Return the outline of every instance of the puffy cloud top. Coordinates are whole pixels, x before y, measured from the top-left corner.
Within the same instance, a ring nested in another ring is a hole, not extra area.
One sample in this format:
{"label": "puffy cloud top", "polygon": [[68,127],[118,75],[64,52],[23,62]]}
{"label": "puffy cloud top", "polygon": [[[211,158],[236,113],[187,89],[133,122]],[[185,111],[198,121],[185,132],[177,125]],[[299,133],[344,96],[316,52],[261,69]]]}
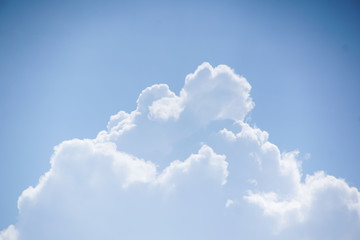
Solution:
{"label": "puffy cloud top", "polygon": [[165,84],[154,85],[143,90],[137,100],[137,108],[129,113],[122,111],[110,117],[106,130],[100,132],[95,139],[75,139],[64,142],[55,147],[51,160],[50,170],[43,175],[36,186],[27,188],[20,196],[18,202],[19,213],[18,222],[0,232],[0,240],[54,239],[240,239],[356,239],[360,234],[360,194],[357,188],[349,186],[345,181],[326,174],[322,171],[303,175],[297,152],[281,152],[276,145],[269,142],[267,132],[243,122],[246,115],[254,106],[250,93],[251,87],[246,79],[236,74],[228,66],[222,65],[214,68],[208,63],[204,63],[186,77],[184,86],[178,96]]}

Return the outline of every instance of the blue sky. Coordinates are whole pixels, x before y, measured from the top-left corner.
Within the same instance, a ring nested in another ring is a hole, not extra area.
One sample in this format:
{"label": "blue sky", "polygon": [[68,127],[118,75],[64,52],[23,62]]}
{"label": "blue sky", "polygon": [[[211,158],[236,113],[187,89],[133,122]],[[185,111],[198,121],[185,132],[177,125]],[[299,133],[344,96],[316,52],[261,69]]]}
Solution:
{"label": "blue sky", "polygon": [[0,1],[0,109],[1,113],[0,136],[0,230],[17,222],[17,199],[28,186],[37,184],[39,177],[50,169],[49,160],[55,146],[66,140],[76,138],[95,138],[99,132],[105,128],[110,116],[121,110],[131,112],[137,107],[136,100],[143,89],[154,84],[165,83],[178,96],[186,75],[193,72],[202,62],[208,62],[214,67],[220,64],[226,64],[246,78],[252,87],[250,94],[256,106],[246,117],[246,122],[268,132],[270,141],[282,151],[299,150],[304,174],[312,174],[320,169],[335,177],[345,179],[349,185],[359,188],[360,184],[358,149],[360,145],[360,70],[358,66],[360,59],[360,4],[354,1],[203,1],[27,1]]}

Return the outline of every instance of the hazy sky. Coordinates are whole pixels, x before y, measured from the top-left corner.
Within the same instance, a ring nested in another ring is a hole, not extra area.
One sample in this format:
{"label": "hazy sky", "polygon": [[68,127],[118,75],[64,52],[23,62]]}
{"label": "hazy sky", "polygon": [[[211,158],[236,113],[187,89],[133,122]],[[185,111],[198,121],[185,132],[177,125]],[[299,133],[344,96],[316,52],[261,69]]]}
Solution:
{"label": "hazy sky", "polygon": [[[0,229],[5,229],[11,224],[32,236],[27,225],[33,215],[18,215],[17,200],[25,189],[38,184],[39,178],[52,168],[49,163],[55,146],[69,139],[99,139],[98,132],[105,130],[110,117],[122,110],[129,114],[140,106],[136,102],[142,90],[155,84],[167,84],[168,88],[160,91],[156,97],[172,99],[153,105],[150,99],[144,100],[151,109],[147,119],[130,117],[129,123],[135,123],[136,134],[122,140],[122,133],[118,133],[118,139],[102,138],[100,142],[115,142],[118,151],[152,163],[158,167],[156,175],[142,181],[154,183],[159,181],[163,169],[175,160],[191,162],[191,154],[220,160],[222,168],[228,163],[229,176],[222,172],[219,182],[231,176],[231,156],[237,157],[236,152],[214,141],[211,134],[224,128],[236,134],[247,128],[240,124],[236,127],[223,119],[241,122],[255,132],[260,129],[269,133],[269,140],[281,153],[299,150],[296,161],[291,156],[283,157],[291,162],[303,162],[299,187],[306,189],[305,174],[322,179],[332,176],[338,181],[347,195],[351,187],[359,188],[360,104],[360,5],[355,1],[131,1],[0,1],[0,199]],[[208,62],[211,69],[223,63],[235,71],[226,70],[225,78],[242,75],[246,80],[239,85],[240,96],[228,94],[233,89],[225,84],[216,85],[220,90],[208,94],[205,90],[210,77],[198,76],[203,85],[186,88],[185,77],[196,70],[204,62]],[[216,193],[200,184],[193,191],[204,189],[205,195],[198,198],[215,195],[233,207],[244,208],[239,198],[259,205],[266,213],[267,207],[259,203],[260,199],[270,201],[267,193],[288,194],[276,185],[260,188],[260,180],[255,181],[259,186],[254,189],[240,184],[238,189],[253,191],[253,195],[236,196],[229,194],[236,181],[227,180],[227,191]],[[295,227],[286,227],[281,221],[298,222],[292,214],[274,212],[270,218],[284,238],[293,231],[301,231]],[[169,150],[150,153],[147,149],[165,145],[163,141],[168,138]],[[184,88],[190,95],[199,92],[193,103],[179,92]],[[153,194],[149,206],[155,203],[157,211],[162,193]],[[191,139],[178,137],[183,127],[193,134]],[[177,201],[193,190],[185,190],[172,197]],[[248,106],[240,91],[250,95],[253,106]],[[38,195],[42,204],[49,204],[44,199],[52,194],[46,192]],[[180,211],[187,206],[169,201],[169,208],[176,206]],[[80,174],[71,164],[60,165],[69,168],[74,175]],[[191,111],[198,112],[199,116],[186,118]],[[156,130],[169,134],[163,140]],[[37,218],[45,213],[33,209]],[[61,193],[62,188],[55,184],[52,188]],[[359,224],[348,228],[359,232]],[[234,214],[224,220],[236,219],[237,209]],[[324,176],[315,175],[315,171],[324,171]],[[300,203],[299,198],[285,200]],[[132,195],[129,199],[136,202],[136,196]],[[228,154],[226,160],[217,157]],[[249,149],[249,154],[260,150]],[[228,132],[222,131],[227,136],[233,136]],[[340,214],[347,215],[340,207]],[[188,209],[197,209],[195,204]],[[234,234],[231,226],[228,233]],[[315,239],[310,230],[310,239]],[[110,126],[107,134],[112,135]],[[187,129],[190,123],[196,125]],[[221,97],[230,96],[226,101]],[[108,192],[103,196],[113,196]],[[114,212],[122,212],[121,207]],[[307,211],[300,207],[297,211]],[[240,142],[243,147],[248,143]],[[247,90],[247,82],[251,88]]]}

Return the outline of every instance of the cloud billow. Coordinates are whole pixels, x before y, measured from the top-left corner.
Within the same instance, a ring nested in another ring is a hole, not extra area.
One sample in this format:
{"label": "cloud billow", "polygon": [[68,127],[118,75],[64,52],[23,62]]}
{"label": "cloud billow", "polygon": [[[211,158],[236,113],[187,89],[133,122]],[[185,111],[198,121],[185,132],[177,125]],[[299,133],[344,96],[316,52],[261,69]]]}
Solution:
{"label": "cloud billow", "polygon": [[178,96],[165,84],[154,85],[143,90],[137,101],[137,108],[129,113],[122,111],[110,117],[106,130],[100,132],[95,139],[75,139],[64,142],[56,146],[50,161],[52,168],[40,178],[38,185],[25,190],[18,199],[19,221],[0,232],[0,240],[53,239],[263,239],[356,239],[360,234],[360,194],[357,188],[349,186],[344,180],[326,174],[322,171],[304,177],[297,151],[281,152],[277,146],[268,141],[268,133],[245,122],[244,117],[255,107],[250,95],[251,86],[246,79],[236,74],[227,66],[221,65],[214,68],[208,63],[204,63],[186,77],[184,86]]}

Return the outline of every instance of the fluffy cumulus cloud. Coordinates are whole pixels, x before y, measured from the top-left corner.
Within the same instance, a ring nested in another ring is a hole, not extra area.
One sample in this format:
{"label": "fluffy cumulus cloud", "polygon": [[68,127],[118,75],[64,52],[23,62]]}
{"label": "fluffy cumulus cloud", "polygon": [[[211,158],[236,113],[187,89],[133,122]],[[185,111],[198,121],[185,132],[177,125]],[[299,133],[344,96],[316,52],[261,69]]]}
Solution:
{"label": "fluffy cumulus cloud", "polygon": [[173,93],[166,84],[153,85],[142,91],[137,101],[137,108],[129,113],[122,111],[110,117],[106,130],[100,132],[95,139],[75,139],[64,142],[56,146],[50,161],[51,167],[39,180],[38,184],[23,191],[18,201],[19,214],[17,223],[0,232],[0,240],[54,239],[254,239],[357,239],[360,235],[360,194],[357,188],[349,186],[344,180],[328,175],[321,171],[308,175],[303,174],[297,152],[281,152],[277,146],[268,141],[268,133],[245,122],[244,118],[254,106],[250,93],[251,87],[247,80],[223,64],[214,68],[209,63],[204,63],[186,77],[184,86],[179,94]]}

